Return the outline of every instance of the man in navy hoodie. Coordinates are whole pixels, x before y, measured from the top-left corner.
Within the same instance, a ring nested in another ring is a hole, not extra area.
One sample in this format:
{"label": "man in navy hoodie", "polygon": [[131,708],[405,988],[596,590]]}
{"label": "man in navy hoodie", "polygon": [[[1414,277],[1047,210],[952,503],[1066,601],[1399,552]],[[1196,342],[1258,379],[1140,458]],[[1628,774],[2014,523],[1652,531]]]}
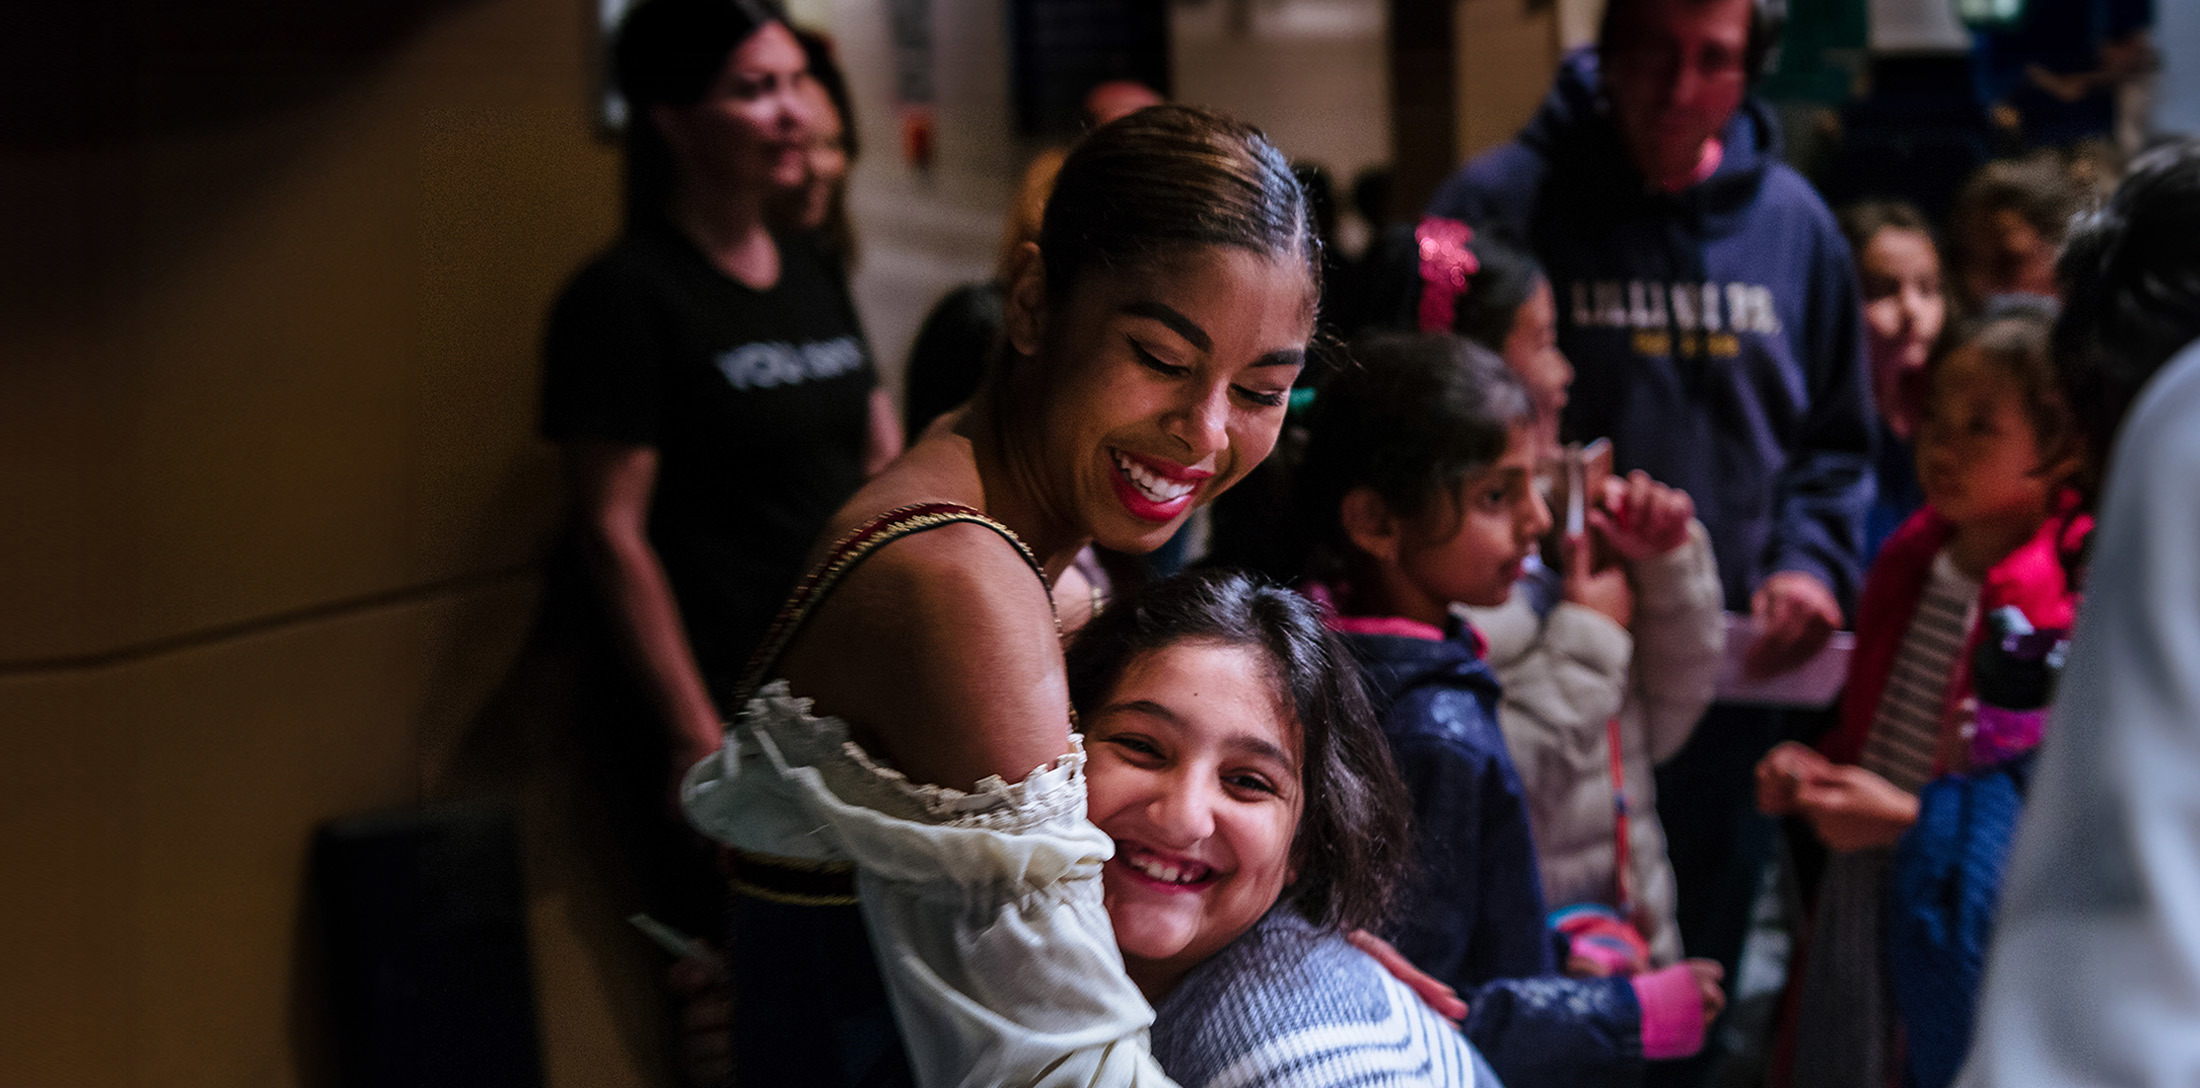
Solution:
{"label": "man in navy hoodie", "polygon": [[[1559,343],[1577,372],[1563,426],[1570,438],[1612,437],[1618,469],[1638,469],[1689,492],[1712,538],[1729,610],[1753,612],[1761,635],[1748,651],[1754,671],[1777,674],[1809,657],[1838,626],[1858,581],[1861,518],[1871,498],[1872,411],[1862,354],[1858,292],[1847,248],[1821,198],[1778,158],[1777,124],[1747,86],[1768,38],[1750,0],[1611,0],[1595,48],[1567,57],[1544,107],[1515,140],[1474,160],[1442,186],[1430,211],[1523,239],[1546,264],[1559,314]],[[1716,706],[1689,746],[1659,772],[1659,792],[1679,887],[1679,920],[1689,954],[1717,959],[1733,974],[1774,827],[1752,810],[1750,767],[1782,732],[1778,715]]]}

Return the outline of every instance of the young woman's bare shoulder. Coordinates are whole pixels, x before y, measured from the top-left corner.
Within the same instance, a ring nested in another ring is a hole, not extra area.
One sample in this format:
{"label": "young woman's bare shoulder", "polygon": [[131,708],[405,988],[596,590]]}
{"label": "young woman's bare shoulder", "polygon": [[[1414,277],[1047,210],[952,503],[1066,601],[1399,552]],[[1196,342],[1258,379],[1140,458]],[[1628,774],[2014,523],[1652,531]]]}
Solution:
{"label": "young woman's bare shoulder", "polygon": [[781,671],[796,692],[814,698],[819,710],[847,719],[860,740],[915,780],[962,787],[993,773],[1015,781],[1066,751],[1069,711],[1060,642],[1045,583],[1007,539],[983,526],[962,522],[914,534],[885,545],[849,574],[791,647]]}

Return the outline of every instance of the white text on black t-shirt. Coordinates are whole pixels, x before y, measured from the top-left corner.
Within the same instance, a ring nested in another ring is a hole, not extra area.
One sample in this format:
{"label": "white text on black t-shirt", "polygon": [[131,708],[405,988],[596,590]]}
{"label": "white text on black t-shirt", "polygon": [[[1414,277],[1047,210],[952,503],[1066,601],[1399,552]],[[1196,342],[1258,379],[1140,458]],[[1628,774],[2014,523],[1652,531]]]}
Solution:
{"label": "white text on black t-shirt", "polygon": [[716,366],[735,390],[763,389],[830,379],[859,370],[865,362],[862,346],[852,335],[829,340],[796,345],[781,341],[763,341],[744,344],[719,355]]}

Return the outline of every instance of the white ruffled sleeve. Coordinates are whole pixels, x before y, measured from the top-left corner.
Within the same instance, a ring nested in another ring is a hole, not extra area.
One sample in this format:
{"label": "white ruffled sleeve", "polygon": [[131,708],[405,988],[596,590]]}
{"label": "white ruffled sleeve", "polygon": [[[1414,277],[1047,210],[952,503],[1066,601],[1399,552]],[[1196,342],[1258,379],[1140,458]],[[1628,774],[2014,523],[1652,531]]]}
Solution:
{"label": "white ruffled sleeve", "polygon": [[1083,747],[1074,735],[1070,752],[1016,784],[990,777],[971,792],[917,784],[868,758],[837,719],[817,716],[776,681],[746,707],[721,754],[690,771],[683,793],[691,821],[708,835],[744,849],[785,856],[847,860],[856,866],[858,896],[917,1081],[928,1088],[950,1085],[1168,1086],[1147,1050],[1153,1011],[1126,975],[1101,898],[1100,865],[1112,855],[1112,841],[1086,820]]}

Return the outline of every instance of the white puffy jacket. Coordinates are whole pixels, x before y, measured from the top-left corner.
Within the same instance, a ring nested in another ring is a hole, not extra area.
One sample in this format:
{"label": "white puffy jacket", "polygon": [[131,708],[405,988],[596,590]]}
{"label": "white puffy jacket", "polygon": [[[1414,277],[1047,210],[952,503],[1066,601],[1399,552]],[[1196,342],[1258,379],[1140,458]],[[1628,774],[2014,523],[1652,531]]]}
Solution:
{"label": "white puffy jacket", "polygon": [[1636,924],[1651,947],[1654,968],[1678,961],[1682,952],[1674,917],[1674,880],[1655,806],[1652,765],[1669,757],[1686,742],[1713,696],[1724,639],[1721,587],[1707,535],[1700,523],[1691,523],[1688,542],[1672,551],[1630,565],[1635,595],[1633,634],[1591,608],[1561,601],[1539,614],[1531,593],[1518,591],[1500,608],[1462,610],[1489,642],[1489,660],[1504,688],[1499,721],[1526,792],[1545,898],[1552,907],[1582,902],[1615,903],[1615,815],[1609,758],[1608,723],[1617,713],[1630,809],[1630,873],[1636,900]]}

